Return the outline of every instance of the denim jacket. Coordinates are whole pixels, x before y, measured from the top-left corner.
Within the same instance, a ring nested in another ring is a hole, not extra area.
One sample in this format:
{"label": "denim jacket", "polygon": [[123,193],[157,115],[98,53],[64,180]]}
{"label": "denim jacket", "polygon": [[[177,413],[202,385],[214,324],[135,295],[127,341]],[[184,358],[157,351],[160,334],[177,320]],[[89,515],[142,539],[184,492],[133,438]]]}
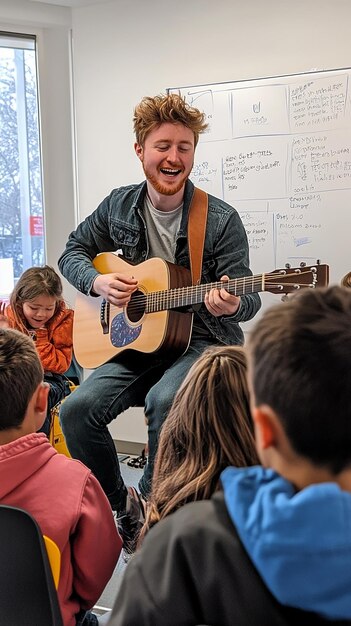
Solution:
{"label": "denim jacket", "polygon": [[[60,271],[71,284],[86,295],[90,295],[94,280],[98,274],[91,262],[98,253],[122,250],[124,259],[134,264],[138,264],[146,260],[149,254],[149,245],[143,213],[144,199],[146,191],[146,181],[140,184],[121,187],[112,191],[101,203],[94,212],[85,219],[69,237],[66,247],[58,262]],[[247,237],[241,220],[236,210],[223,201],[209,194],[209,206],[203,260],[201,283],[217,282],[225,274],[232,278],[251,276]],[[213,317],[202,303],[198,312],[199,316],[212,335],[225,344],[243,344],[243,333],[238,323],[252,318],[260,308],[261,302],[258,293],[241,296],[241,305],[235,315]],[[175,263],[190,269],[187,233],[188,213],[195,186],[188,180],[185,187],[183,211],[181,223],[176,242]]]}

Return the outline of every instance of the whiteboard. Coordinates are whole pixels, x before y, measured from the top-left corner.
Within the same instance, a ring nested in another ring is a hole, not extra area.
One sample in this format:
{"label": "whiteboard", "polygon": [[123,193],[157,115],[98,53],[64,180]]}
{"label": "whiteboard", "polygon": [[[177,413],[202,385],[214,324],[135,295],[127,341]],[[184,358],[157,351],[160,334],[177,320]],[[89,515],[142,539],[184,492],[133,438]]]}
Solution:
{"label": "whiteboard", "polygon": [[[170,92],[180,92],[189,104],[205,112],[209,127],[200,138],[191,177],[194,184],[211,194],[223,199],[238,210],[248,235],[251,267],[254,273],[268,272],[289,263],[293,267],[305,261],[308,266],[319,260],[330,265],[330,282],[339,282],[343,275],[351,269],[350,238],[351,224],[351,108],[349,87],[351,68],[200,86],[169,88]],[[277,297],[264,294],[263,302],[276,301]]]}

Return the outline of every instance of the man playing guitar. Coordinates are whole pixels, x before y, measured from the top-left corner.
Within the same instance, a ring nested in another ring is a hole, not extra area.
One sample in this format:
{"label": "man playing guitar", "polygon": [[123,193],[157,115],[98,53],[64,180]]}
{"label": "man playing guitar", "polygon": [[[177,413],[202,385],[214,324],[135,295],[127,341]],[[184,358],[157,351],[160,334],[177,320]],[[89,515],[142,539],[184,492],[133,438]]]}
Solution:
{"label": "man playing guitar", "polygon": [[[134,110],[135,151],[142,164],[146,180],[142,183],[114,189],[69,237],[65,250],[59,260],[60,272],[81,292],[91,299],[101,296],[106,304],[125,309],[140,287],[132,267],[156,256],[190,270],[187,229],[190,205],[195,188],[188,178],[193,166],[195,149],[200,135],[207,127],[203,113],[187,104],[179,94],[143,98]],[[238,297],[218,285],[205,293],[203,302],[194,314],[191,335],[185,352],[181,355],[175,351],[138,352],[128,349],[100,365],[63,404],[60,417],[67,444],[72,456],[84,462],[98,478],[117,516],[125,551],[131,553],[135,547],[135,539],[142,520],[142,501],[137,491],[124,485],[114,444],[107,427],[110,422],[129,407],[144,404],[148,427],[148,461],[139,485],[142,498],[147,499],[151,484],[153,464],[159,431],[172,403],[176,391],[193,363],[209,344],[243,344],[243,334],[238,323],[251,319],[260,307],[259,294],[251,293]],[[241,220],[236,210],[220,199],[209,195],[201,279],[203,284],[251,275],[247,237]],[[122,250],[124,261],[132,264],[127,271],[98,272],[93,262],[99,253],[112,252]],[[95,340],[93,336],[85,336],[86,345]]]}

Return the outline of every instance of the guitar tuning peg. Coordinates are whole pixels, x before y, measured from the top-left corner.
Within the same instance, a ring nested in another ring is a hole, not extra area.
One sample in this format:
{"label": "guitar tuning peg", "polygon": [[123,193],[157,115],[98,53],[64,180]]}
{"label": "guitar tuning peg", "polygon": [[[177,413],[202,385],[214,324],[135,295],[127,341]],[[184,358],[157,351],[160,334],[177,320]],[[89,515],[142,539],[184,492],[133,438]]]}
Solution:
{"label": "guitar tuning peg", "polygon": [[291,264],[290,263],[286,263],[285,266],[286,269],[290,269],[291,268]]}
{"label": "guitar tuning peg", "polygon": [[320,263],[320,259],[317,259],[316,262],[317,265],[320,265],[321,261]]}
{"label": "guitar tuning peg", "polygon": [[304,268],[306,266],[306,262],[301,262],[300,265],[301,268]]}

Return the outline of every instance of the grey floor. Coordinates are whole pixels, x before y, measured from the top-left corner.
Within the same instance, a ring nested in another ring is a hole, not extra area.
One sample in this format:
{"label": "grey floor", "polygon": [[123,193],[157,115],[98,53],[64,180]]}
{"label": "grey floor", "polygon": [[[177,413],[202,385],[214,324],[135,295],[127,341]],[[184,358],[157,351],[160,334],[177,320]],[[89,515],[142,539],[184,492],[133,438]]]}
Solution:
{"label": "grey floor", "polygon": [[[113,574],[102,595],[93,610],[99,613],[112,608],[118,589],[119,589],[126,565],[121,554]],[[121,471],[125,484],[137,487],[138,483],[143,471],[139,469],[129,467],[127,464],[128,457],[125,461],[120,462]]]}

